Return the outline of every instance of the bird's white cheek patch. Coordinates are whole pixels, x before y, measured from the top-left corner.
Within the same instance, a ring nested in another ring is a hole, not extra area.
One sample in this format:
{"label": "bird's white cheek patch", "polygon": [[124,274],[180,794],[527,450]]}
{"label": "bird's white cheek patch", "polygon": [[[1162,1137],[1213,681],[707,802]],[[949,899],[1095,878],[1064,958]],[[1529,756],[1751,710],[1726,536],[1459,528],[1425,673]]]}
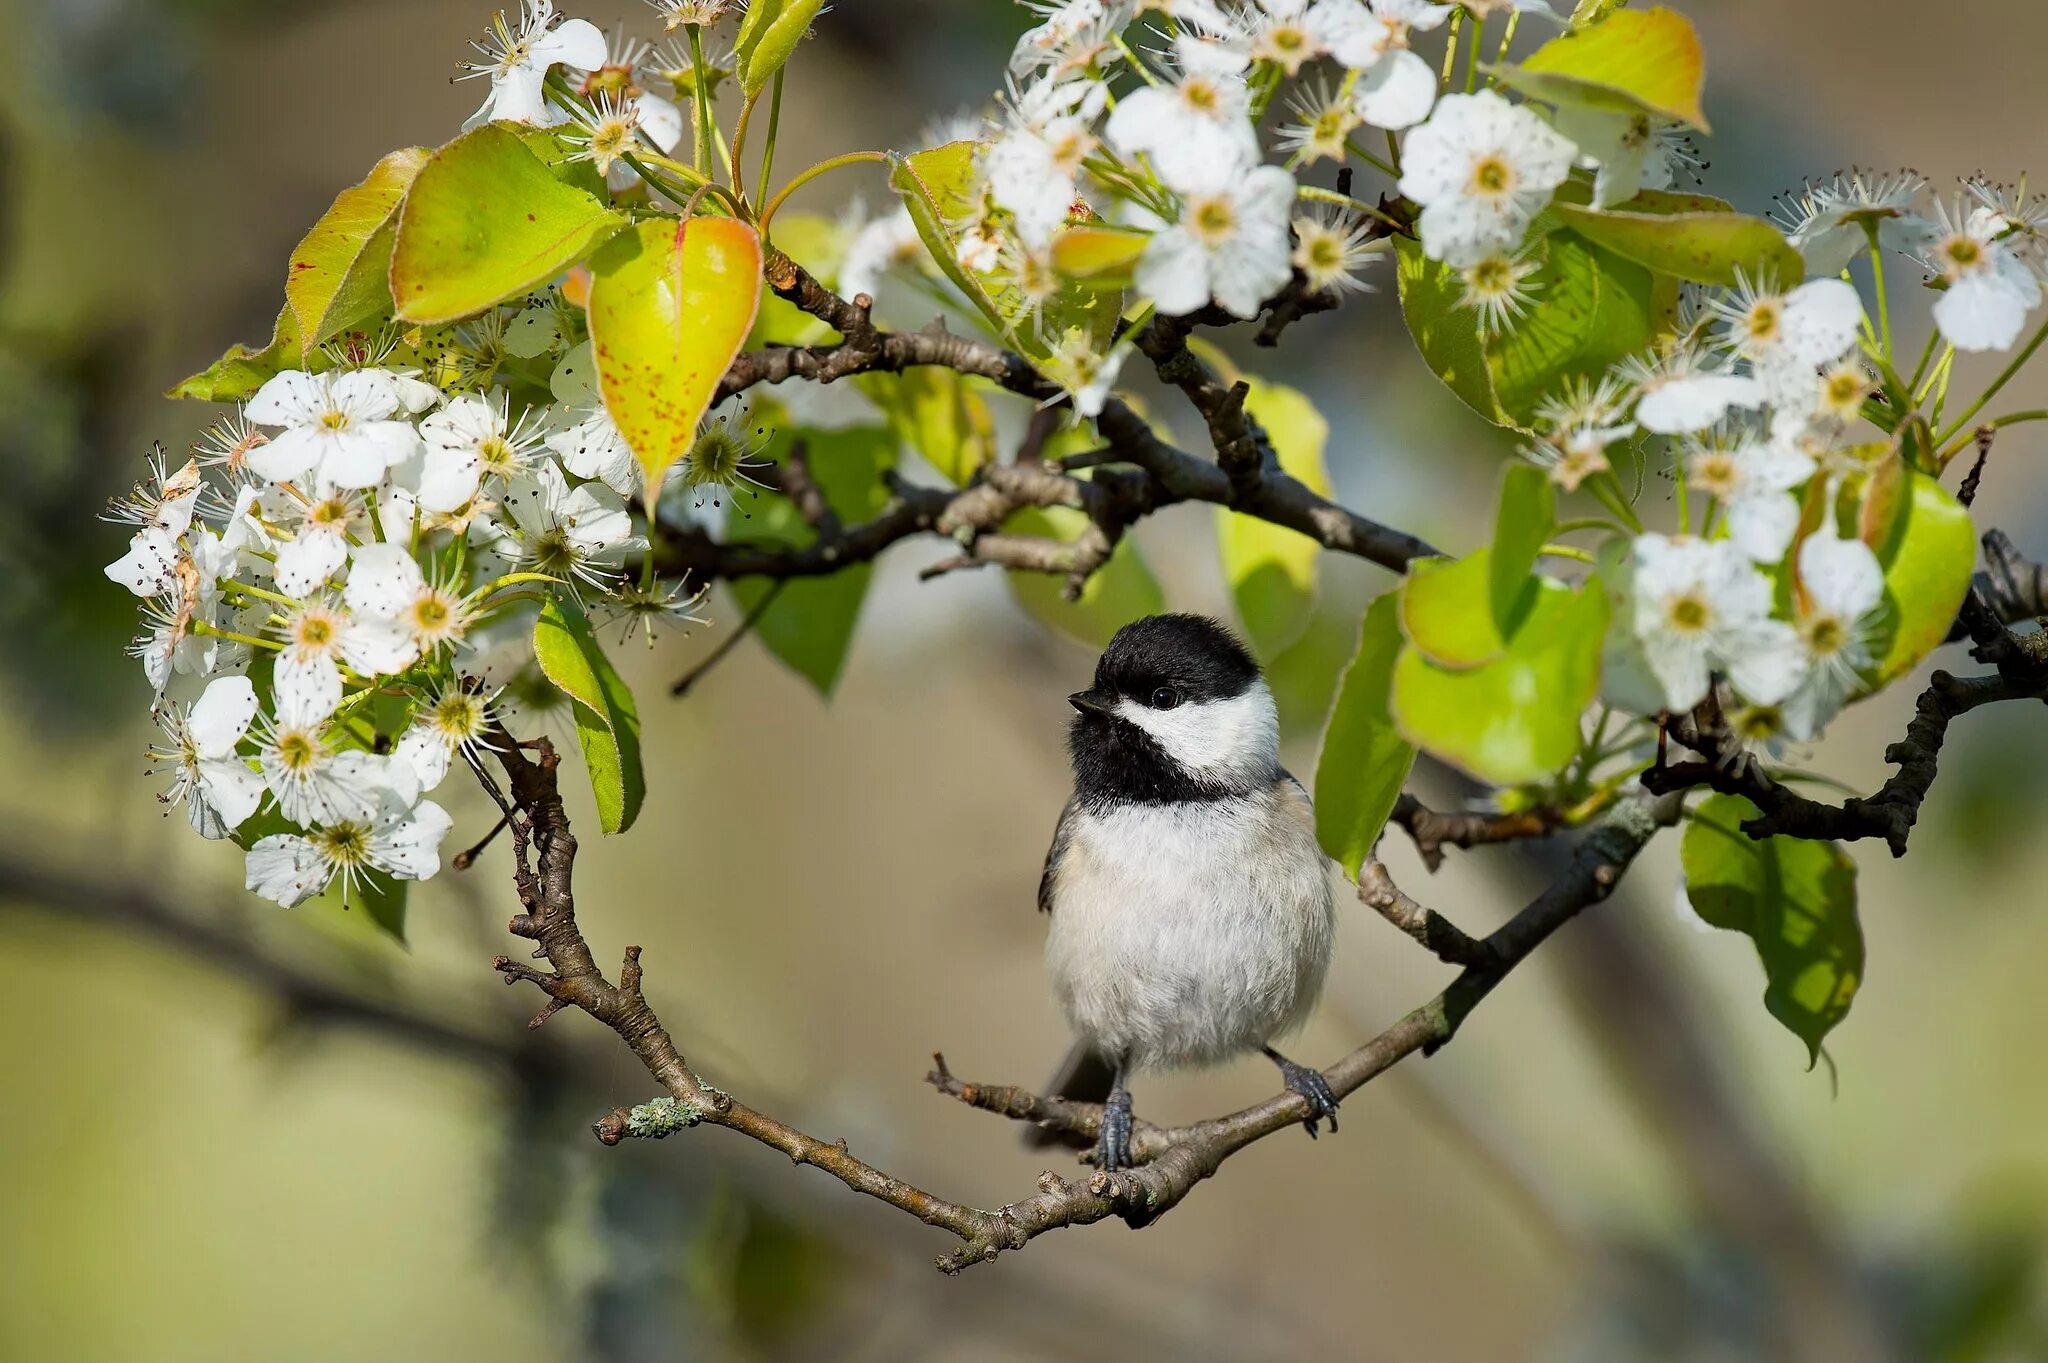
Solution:
{"label": "bird's white cheek patch", "polygon": [[1269,771],[1277,755],[1277,713],[1269,689],[1261,679],[1239,697],[1183,705],[1170,710],[1155,710],[1129,698],[1118,701],[1116,713],[1148,734],[1170,758],[1193,774],[1216,777],[1254,775]]}

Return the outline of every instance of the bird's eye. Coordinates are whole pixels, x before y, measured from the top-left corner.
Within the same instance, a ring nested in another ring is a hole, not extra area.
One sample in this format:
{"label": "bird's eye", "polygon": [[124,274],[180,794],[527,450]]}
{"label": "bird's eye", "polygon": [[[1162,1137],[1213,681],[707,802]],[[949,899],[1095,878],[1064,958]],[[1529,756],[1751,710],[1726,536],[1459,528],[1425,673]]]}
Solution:
{"label": "bird's eye", "polygon": [[1148,700],[1148,706],[1158,710],[1170,710],[1180,705],[1183,699],[1179,691],[1171,686],[1160,686],[1153,691]]}

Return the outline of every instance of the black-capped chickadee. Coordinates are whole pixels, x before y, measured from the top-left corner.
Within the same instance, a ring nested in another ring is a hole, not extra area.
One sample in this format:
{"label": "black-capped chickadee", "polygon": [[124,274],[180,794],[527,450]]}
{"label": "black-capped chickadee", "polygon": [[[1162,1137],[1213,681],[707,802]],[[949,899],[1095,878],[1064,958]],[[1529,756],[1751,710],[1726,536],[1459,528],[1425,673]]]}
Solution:
{"label": "black-capped chickadee", "polygon": [[1334,927],[1333,896],[1308,794],[1279,764],[1276,703],[1254,660],[1228,629],[1205,617],[1174,614],[1149,617],[1120,629],[1099,660],[1092,687],[1068,698],[1077,712],[1069,739],[1076,786],[1055,831],[1039,889],[1039,907],[1051,916],[1046,958],[1055,993],[1080,1041],[1053,1086],[1062,1096],[1105,1103],[1097,1157],[1106,1171],[1128,1166],[1132,1104],[1125,1080],[1131,1071],[1207,1065],[1255,1048],[1278,1064],[1287,1087],[1310,1101],[1309,1134],[1325,1116],[1336,1130],[1337,1099],[1319,1072],[1287,1060],[1269,1044],[1304,1021],[1324,980]]}

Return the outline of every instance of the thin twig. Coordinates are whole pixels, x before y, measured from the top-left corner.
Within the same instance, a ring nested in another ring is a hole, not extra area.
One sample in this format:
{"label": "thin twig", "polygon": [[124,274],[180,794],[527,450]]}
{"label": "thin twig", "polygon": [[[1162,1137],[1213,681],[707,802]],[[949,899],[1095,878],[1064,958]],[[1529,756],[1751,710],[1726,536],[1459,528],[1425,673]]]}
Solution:
{"label": "thin twig", "polygon": [[751,634],[788,584],[786,579],[772,582],[737,626],[712,651],[672,685],[671,696],[683,697],[709,672],[737,647],[740,642]]}

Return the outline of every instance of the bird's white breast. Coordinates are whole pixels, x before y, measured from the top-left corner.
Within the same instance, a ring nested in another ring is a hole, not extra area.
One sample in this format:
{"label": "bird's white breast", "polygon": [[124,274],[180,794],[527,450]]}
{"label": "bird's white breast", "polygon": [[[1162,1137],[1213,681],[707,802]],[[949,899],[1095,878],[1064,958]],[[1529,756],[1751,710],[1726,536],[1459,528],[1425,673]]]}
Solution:
{"label": "bird's white breast", "polygon": [[1078,808],[1071,814],[1052,883],[1047,961],[1056,993],[1074,1029],[1108,1055],[1123,1055],[1138,1068],[1212,1063],[1268,1042],[1299,1024],[1315,1001],[1327,966],[1335,909],[1307,798],[1284,779],[1247,796],[1211,801],[1122,805],[1098,813]]}

